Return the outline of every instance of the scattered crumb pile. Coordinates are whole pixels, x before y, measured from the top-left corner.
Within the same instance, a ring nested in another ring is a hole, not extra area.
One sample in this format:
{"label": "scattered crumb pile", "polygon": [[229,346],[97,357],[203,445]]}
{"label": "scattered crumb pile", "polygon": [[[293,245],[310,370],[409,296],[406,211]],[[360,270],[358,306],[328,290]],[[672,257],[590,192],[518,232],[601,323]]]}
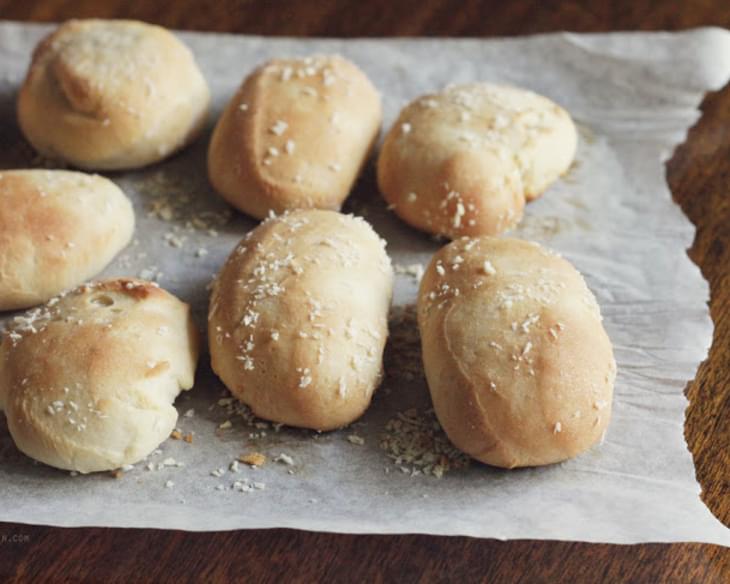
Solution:
{"label": "scattered crumb pile", "polygon": [[423,369],[421,355],[420,337],[417,325],[417,313],[415,304],[394,306],[389,317],[389,331],[388,346],[384,356],[384,367],[388,380],[396,383],[401,380],[410,381],[423,378]]}
{"label": "scattered crumb pile", "polygon": [[273,429],[275,432],[279,432],[283,425],[282,423],[269,422],[256,417],[248,406],[233,397],[226,390],[222,395],[226,396],[218,399],[216,403],[212,405],[210,409],[217,407],[222,408],[229,418],[217,427],[220,429],[227,429],[232,427],[231,418],[241,418],[244,424],[255,430],[249,433],[249,439],[255,440],[267,437],[267,430]]}
{"label": "scattered crumb pile", "polygon": [[164,221],[175,221],[181,223],[187,232],[202,231],[213,236],[217,235],[216,227],[221,227],[228,223],[232,216],[232,211],[226,207],[216,210],[195,208],[198,200],[191,192],[191,187],[187,178],[178,175],[159,171],[140,180],[136,186],[140,193],[149,198],[148,209],[148,216]]}
{"label": "scattered crumb pile", "polygon": [[[396,417],[389,420],[381,437],[380,446],[397,467],[403,472],[413,476],[428,475],[440,478],[449,470],[463,468],[469,465],[471,459],[452,445],[443,431],[432,409],[427,410],[420,415],[417,409],[414,408],[398,413]],[[386,383],[398,386],[404,381],[409,382],[419,381],[425,384],[421,355],[420,339],[417,324],[417,313],[415,304],[393,307],[390,317],[389,330],[389,348],[385,356]]]}
{"label": "scattered crumb pile", "polygon": [[381,438],[380,447],[387,452],[388,456],[402,472],[415,476],[423,474],[441,478],[448,470],[464,468],[470,464],[470,458],[452,445],[443,431],[432,409],[426,410],[422,415],[414,408],[399,413],[386,424],[386,429]]}

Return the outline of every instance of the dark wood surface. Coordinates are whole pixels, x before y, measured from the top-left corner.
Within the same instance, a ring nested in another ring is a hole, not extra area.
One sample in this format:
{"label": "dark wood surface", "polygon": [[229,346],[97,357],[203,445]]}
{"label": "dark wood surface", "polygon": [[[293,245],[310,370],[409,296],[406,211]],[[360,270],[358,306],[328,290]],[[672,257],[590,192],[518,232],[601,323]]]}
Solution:
{"label": "dark wood surface", "polygon": [[[0,523],[0,581],[189,581],[369,581],[424,582],[454,581],[527,582],[730,582],[730,549],[694,544],[620,546],[562,542],[518,541],[513,542],[425,536],[350,536],[279,530],[200,534],[151,530],[61,529]],[[705,25],[730,27],[730,2],[725,0],[655,1],[600,0],[595,2],[523,0],[489,2],[434,0],[311,0],[307,2],[272,0],[220,0],[205,3],[192,0],[0,0],[0,19],[58,21],[73,17],[123,17],[140,19],[182,29],[277,35],[354,36],[424,35],[465,36],[513,35],[564,30],[591,32],[628,29],[673,30]],[[668,181],[676,200],[698,229],[690,254],[711,284],[711,313],[716,327],[711,353],[687,391],[691,401],[685,429],[707,505],[726,525],[730,525],[730,86],[705,98],[702,118],[667,166]]]}

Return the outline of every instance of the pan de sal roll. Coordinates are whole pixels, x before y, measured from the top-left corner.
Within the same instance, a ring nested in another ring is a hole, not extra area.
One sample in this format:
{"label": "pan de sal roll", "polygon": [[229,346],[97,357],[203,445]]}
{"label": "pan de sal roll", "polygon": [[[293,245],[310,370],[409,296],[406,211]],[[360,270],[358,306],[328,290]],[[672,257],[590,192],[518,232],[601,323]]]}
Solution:
{"label": "pan de sal roll", "polygon": [[461,236],[496,235],[514,226],[522,218],[525,201],[537,198],[551,183],[568,170],[574,158],[577,141],[576,129],[568,113],[550,100],[534,93],[514,87],[481,83],[449,87],[438,93],[420,97],[403,109],[399,117],[386,136],[378,161],[378,184],[384,197],[402,219],[418,229],[452,238]]}
{"label": "pan de sal roll", "polygon": [[80,168],[104,170],[137,168],[159,161],[191,141],[202,127],[207,114],[210,98],[208,87],[189,50],[172,33],[161,27],[129,20],[72,20],[62,24],[37,46],[17,103],[19,123],[26,138],[43,156],[61,159]]}
{"label": "pan de sal roll", "polygon": [[275,59],[261,66],[248,77],[226,107],[214,130],[208,153],[209,179],[216,190],[232,205],[251,216],[262,219],[272,210],[277,213],[296,208],[316,208],[338,210],[348,195],[378,135],[381,122],[381,97],[363,72],[354,64],[339,56],[318,56],[298,59]]}
{"label": "pan de sal roll", "polygon": [[452,442],[461,450],[487,464],[508,468],[551,464],[576,456],[601,440],[609,422],[616,369],[611,343],[604,329],[598,305],[579,272],[566,260],[532,242],[484,236],[475,239],[461,238],[442,248],[433,258],[422,281],[418,299],[418,318],[425,371],[437,417]]}
{"label": "pan de sal roll", "polygon": [[210,305],[208,332],[213,369],[236,397],[249,406],[257,416],[289,425],[320,430],[331,430],[350,423],[364,413],[381,378],[383,352],[388,332],[387,319],[393,285],[393,270],[383,242],[364,219],[325,210],[299,210],[267,220],[246,236],[231,254],[215,282]]}
{"label": "pan de sal roll", "polygon": [[133,234],[135,218],[131,203],[113,182],[103,177],[76,172],[52,170],[15,170],[0,172],[0,311],[24,308],[42,303],[64,290],[77,285],[100,272],[130,240]]}
{"label": "pan de sal roll", "polygon": [[178,415],[172,404],[180,390],[192,388],[198,352],[198,336],[187,305],[153,283],[124,278],[83,285],[14,320],[0,344],[0,405],[4,407],[10,433],[19,449],[30,457],[55,467],[84,473],[114,469],[137,462],[154,450],[174,429]]}

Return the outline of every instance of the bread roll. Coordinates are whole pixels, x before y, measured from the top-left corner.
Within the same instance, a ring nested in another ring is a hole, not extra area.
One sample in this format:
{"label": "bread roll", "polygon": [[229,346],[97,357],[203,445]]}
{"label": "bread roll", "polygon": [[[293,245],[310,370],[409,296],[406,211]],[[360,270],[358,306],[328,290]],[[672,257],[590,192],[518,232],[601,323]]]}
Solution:
{"label": "bread roll", "polygon": [[272,210],[277,213],[296,208],[316,208],[338,210],[349,193],[377,137],[381,121],[381,107],[379,94],[362,71],[352,63],[338,56],[320,56],[300,59],[277,59],[264,64],[251,74],[231,100],[216,125],[209,148],[208,159],[209,180],[216,189],[232,206],[261,220]]}
{"label": "bread roll", "polygon": [[475,239],[463,238],[453,242],[435,254],[422,280],[418,300],[418,319],[422,342],[424,367],[436,414],[451,441],[467,454],[487,464],[508,468],[551,464],[576,456],[600,440],[609,422],[616,369],[611,343],[602,325],[599,306],[581,276],[569,262],[531,242],[483,236]]}
{"label": "bread roll", "polygon": [[520,222],[525,202],[535,198],[570,167],[575,154],[577,139],[576,129],[568,113],[550,100],[531,92],[513,87],[487,84],[472,84],[450,87],[441,92],[421,97],[405,107],[386,137],[378,161],[378,184],[384,197],[402,219],[418,229],[452,238],[463,236],[496,235]]}
{"label": "bread roll", "polygon": [[18,448],[30,457],[55,467],[85,473],[113,469],[137,462],[154,450],[174,429],[178,416],[172,404],[180,390],[192,388],[198,352],[198,337],[187,305],[154,284],[132,279],[117,279],[84,285],[13,321],[0,343],[0,404],[5,410],[10,433]]}
{"label": "bread roll", "polygon": [[170,32],[160,27],[135,21],[115,20],[71,20],[61,25],[38,45],[19,95],[17,107],[20,126],[26,138],[42,155],[63,160],[80,168],[100,170],[128,169],[144,166],[161,160],[192,140],[204,124],[210,100],[208,87],[189,50]]}
{"label": "bread roll", "polygon": [[114,183],[102,177],[75,172],[39,170],[0,171],[0,311],[24,308],[45,302],[55,295],[94,276],[109,264],[116,254],[128,244],[134,232],[134,213],[131,203]]}
{"label": "bread roll", "polygon": [[208,330],[213,369],[237,398],[249,405],[257,416],[289,425],[322,430],[338,428],[355,420],[365,411],[380,380],[384,347],[387,336],[387,319],[393,284],[393,271],[382,241],[363,219],[330,211],[300,210],[268,220],[246,236],[232,253],[216,280],[211,298]]}

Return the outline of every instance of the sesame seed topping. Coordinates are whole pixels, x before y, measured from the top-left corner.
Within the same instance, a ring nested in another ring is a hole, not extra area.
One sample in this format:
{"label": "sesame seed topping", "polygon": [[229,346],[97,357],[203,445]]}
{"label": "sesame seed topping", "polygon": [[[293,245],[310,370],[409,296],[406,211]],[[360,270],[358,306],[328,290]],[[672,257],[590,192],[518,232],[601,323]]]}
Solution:
{"label": "sesame seed topping", "polygon": [[270,128],[270,132],[278,136],[282,135],[287,129],[289,125],[285,121],[281,120],[277,120],[274,125]]}

